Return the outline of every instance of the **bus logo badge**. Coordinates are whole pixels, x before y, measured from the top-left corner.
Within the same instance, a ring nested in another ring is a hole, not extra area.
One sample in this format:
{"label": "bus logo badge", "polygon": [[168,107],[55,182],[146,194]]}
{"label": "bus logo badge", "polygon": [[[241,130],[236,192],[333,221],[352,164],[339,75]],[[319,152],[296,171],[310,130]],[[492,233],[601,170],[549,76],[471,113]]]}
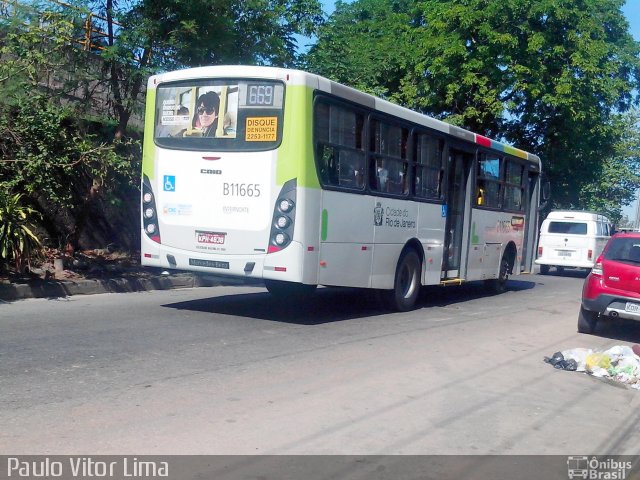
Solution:
{"label": "bus logo badge", "polygon": [[163,190],[166,191],[175,191],[175,176],[171,175],[165,175],[163,178]]}
{"label": "bus logo badge", "polygon": [[575,477],[579,477],[584,479],[588,479],[589,469],[589,460],[587,456],[569,456],[567,461],[568,471],[568,475],[569,479],[573,479]]}
{"label": "bus logo badge", "polygon": [[195,231],[197,243],[209,244],[220,245],[224,244],[226,235],[225,233],[213,232],[199,231]]}
{"label": "bus logo badge", "polygon": [[380,202],[377,202],[376,206],[374,209],[374,222],[375,226],[381,226],[383,221],[383,212],[384,210]]}

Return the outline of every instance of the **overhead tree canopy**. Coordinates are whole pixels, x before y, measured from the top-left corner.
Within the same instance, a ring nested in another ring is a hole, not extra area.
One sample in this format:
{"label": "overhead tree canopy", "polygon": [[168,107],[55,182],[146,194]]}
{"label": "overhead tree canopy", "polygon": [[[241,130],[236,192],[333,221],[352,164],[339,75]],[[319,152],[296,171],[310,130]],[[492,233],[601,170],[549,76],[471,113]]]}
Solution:
{"label": "overhead tree canopy", "polygon": [[130,5],[118,5],[112,0],[98,1],[93,5],[97,11],[104,9],[105,15],[115,12],[120,25],[115,31],[102,57],[111,61],[111,80],[115,107],[123,131],[128,120],[127,115],[137,100],[145,79],[155,71],[207,65],[232,64],[267,64],[285,67],[294,63],[297,47],[295,35],[312,35],[323,19],[321,6],[318,0],[143,0]]}
{"label": "overhead tree canopy", "polygon": [[[612,197],[611,185],[603,178],[614,171],[626,179],[615,197],[625,204],[631,200],[639,179],[628,165],[638,166],[638,153],[630,152],[631,157],[619,158],[619,143],[634,133],[633,126],[618,116],[631,106],[640,81],[640,45],[629,33],[629,26],[621,11],[624,0],[424,0],[420,1],[360,0],[350,4],[340,4],[318,35],[318,41],[305,59],[308,68],[331,78],[384,96],[390,100],[472,130],[507,141],[541,156],[552,183],[555,205],[564,207],[587,208],[596,196],[603,201]],[[367,22],[355,23],[358,18],[365,18]],[[340,59],[336,66],[331,59]]]}
{"label": "overhead tree canopy", "polygon": [[53,246],[87,247],[90,242],[114,242],[132,247],[139,232],[139,215],[130,212],[137,209],[139,165],[135,162],[141,158],[135,140],[111,141],[125,136],[133,113],[142,111],[142,94],[149,75],[158,71],[206,64],[239,63],[289,65],[294,62],[296,47],[294,34],[310,35],[323,17],[318,0],[96,0],[92,3],[80,0],[69,0],[65,3],[45,0],[19,0],[0,3],[0,114],[0,191],[13,191],[24,204],[37,207],[43,214],[42,222]]}
{"label": "overhead tree canopy", "polygon": [[411,0],[398,0],[394,2],[386,0],[362,0],[352,3],[337,2],[335,11],[327,23],[319,28],[318,41],[302,59],[303,67],[358,89],[402,103],[404,99],[400,95],[403,80],[406,75],[407,60],[412,54],[412,46],[407,40],[408,30],[412,22],[411,11],[416,3]]}

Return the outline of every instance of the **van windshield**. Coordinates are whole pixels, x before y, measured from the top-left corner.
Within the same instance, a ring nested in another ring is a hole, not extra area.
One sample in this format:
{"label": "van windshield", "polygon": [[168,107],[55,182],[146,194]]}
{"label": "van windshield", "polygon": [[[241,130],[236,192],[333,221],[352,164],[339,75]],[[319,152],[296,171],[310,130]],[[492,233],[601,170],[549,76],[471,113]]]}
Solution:
{"label": "van windshield", "polygon": [[566,234],[587,235],[587,223],[567,222],[557,221],[553,221],[549,223],[548,229],[548,233]]}

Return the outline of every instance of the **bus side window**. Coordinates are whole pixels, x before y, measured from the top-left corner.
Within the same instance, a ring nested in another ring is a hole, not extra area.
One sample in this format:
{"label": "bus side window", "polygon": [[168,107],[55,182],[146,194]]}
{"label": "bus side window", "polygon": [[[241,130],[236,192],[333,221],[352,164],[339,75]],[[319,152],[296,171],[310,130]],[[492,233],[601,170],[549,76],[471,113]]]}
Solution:
{"label": "bus side window", "polygon": [[316,160],[319,171],[319,176],[323,186],[339,187],[351,190],[363,190],[365,186],[365,157],[363,149],[363,134],[364,116],[362,112],[348,106],[328,103],[323,100],[316,103],[314,111],[316,146]]}
{"label": "bus side window", "polygon": [[339,185],[345,187],[363,189],[364,187],[363,175],[364,171],[364,155],[359,152],[355,152],[350,150],[341,150],[339,153]]}
{"label": "bus side window", "polygon": [[524,195],[524,165],[507,157],[504,162],[506,165],[505,171],[504,196],[504,208],[508,210],[521,211],[523,210],[523,204],[522,200]]}
{"label": "bus side window", "polygon": [[320,175],[324,183],[330,185],[339,185],[339,169],[336,160],[336,153],[334,148],[332,147],[320,144],[318,147],[318,156],[320,165]]}
{"label": "bus side window", "polygon": [[408,169],[408,162],[406,157],[409,132],[404,126],[376,119],[372,119],[370,123],[370,143],[369,148],[372,155],[371,176],[370,186],[372,190],[385,193],[402,194],[408,193],[406,181]]}
{"label": "bus side window", "polygon": [[[481,153],[478,162],[478,173],[476,197],[476,205],[493,208],[502,208],[501,196],[503,185],[502,186],[500,171],[502,159],[498,156]],[[480,203],[480,189],[482,189],[482,203]]]}
{"label": "bus side window", "polygon": [[443,140],[425,133],[417,133],[414,138],[416,164],[414,172],[415,195],[420,198],[433,199],[440,199],[442,194],[442,185],[443,171],[441,162],[443,147]]}
{"label": "bus side window", "polygon": [[485,193],[484,182],[480,181],[478,184],[477,190],[476,203],[479,207],[480,206],[484,205],[485,201]]}

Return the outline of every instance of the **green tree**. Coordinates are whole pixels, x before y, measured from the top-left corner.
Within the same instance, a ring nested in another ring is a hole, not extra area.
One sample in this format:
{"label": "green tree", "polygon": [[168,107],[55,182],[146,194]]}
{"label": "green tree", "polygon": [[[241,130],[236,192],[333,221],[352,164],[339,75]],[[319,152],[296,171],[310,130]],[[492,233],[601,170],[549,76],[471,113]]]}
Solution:
{"label": "green tree", "polygon": [[330,58],[347,58],[358,53],[343,47],[350,36],[360,35],[353,43],[387,49],[395,41],[398,68],[371,55],[363,47],[361,61],[375,63],[366,68],[357,67],[354,73],[379,68],[380,74],[358,79],[368,91],[381,93],[390,100],[464,127],[514,144],[541,156],[552,183],[555,206],[588,208],[592,185],[598,192],[610,192],[606,177],[614,173],[623,186],[618,199],[626,198],[638,185],[638,180],[619,158],[620,141],[631,135],[634,127],[619,116],[632,105],[640,80],[640,43],[633,40],[621,10],[624,0],[419,0],[403,6],[404,17],[386,28],[383,15],[375,29],[343,28],[353,23],[354,13],[370,11],[373,3],[378,11],[392,11],[397,4],[391,0],[358,0],[348,7],[338,9],[319,33],[318,42],[307,57],[308,68],[338,80],[355,85],[340,63],[333,69]]}
{"label": "green tree", "polygon": [[100,55],[108,64],[111,95],[118,122],[117,135],[123,134],[133,111],[138,105],[147,77],[156,71],[198,66],[228,64],[266,64],[278,66],[291,66],[296,58],[296,34],[311,36],[322,21],[322,11],[319,0],[141,0],[131,5],[119,5],[110,0],[103,5],[100,1],[95,5],[106,14],[107,46]]}
{"label": "green tree", "polygon": [[581,208],[605,213],[617,225],[622,219],[621,206],[631,204],[636,196],[636,191],[640,185],[640,112],[634,107],[628,112],[617,117],[616,122],[620,125],[617,129],[619,139],[614,145],[614,153],[609,157],[604,158],[600,165],[599,181],[583,185],[580,196],[583,201]]}
{"label": "green tree", "polygon": [[95,223],[91,229],[104,235],[99,224],[104,221],[104,212],[96,212],[95,207],[100,204],[119,205],[130,191],[137,191],[139,162],[135,160],[139,155],[134,144],[110,141],[108,132],[100,132],[103,124],[79,119],[75,110],[69,106],[65,108],[50,102],[46,96],[35,94],[19,99],[12,105],[0,105],[0,190],[16,192],[24,195],[21,202],[33,205],[45,214],[42,225],[47,231],[54,246],[63,246],[68,242],[77,247],[90,222]]}
{"label": "green tree", "polygon": [[[27,221],[38,222],[48,235],[47,243],[62,247],[69,239],[76,247],[81,234],[86,233],[90,210],[94,209],[92,221],[97,225],[104,221],[104,213],[93,208],[99,202],[107,206],[120,202],[120,197],[137,188],[138,163],[134,159],[135,147],[128,142],[113,142],[113,129],[105,118],[101,122],[91,118],[93,100],[98,100],[95,91],[99,84],[93,55],[77,47],[77,41],[82,38],[84,20],[77,15],[78,10],[67,7],[48,10],[41,5],[24,5],[16,2],[0,18],[0,86],[4,92],[0,103],[0,191],[10,191],[20,195],[21,203],[30,207],[25,212],[32,216],[36,208],[45,215]],[[103,92],[100,100],[107,101]]]}
{"label": "green tree", "polygon": [[[38,2],[14,0],[4,12],[0,10],[0,55],[6,64],[0,66],[0,80],[16,82],[15,91],[24,90],[24,82],[32,86],[55,83],[56,90],[49,93],[60,96],[72,90],[75,97],[81,91],[86,104],[107,99],[111,115],[117,123],[115,133],[116,139],[124,136],[133,112],[142,111],[142,94],[148,77],[158,71],[195,66],[244,63],[290,66],[296,62],[296,35],[312,36],[323,19],[319,0],[148,0],[132,1],[96,0],[88,4],[77,0],[66,6],[44,0]],[[82,44],[88,37],[91,44]]]}
{"label": "green tree", "polygon": [[378,96],[407,105],[401,95],[406,69],[406,60],[411,54],[411,44],[406,41],[412,22],[412,12],[415,2],[411,0],[360,0],[353,3],[337,2],[335,11],[326,23],[319,28],[318,41],[301,60],[303,67],[342,83]]}

